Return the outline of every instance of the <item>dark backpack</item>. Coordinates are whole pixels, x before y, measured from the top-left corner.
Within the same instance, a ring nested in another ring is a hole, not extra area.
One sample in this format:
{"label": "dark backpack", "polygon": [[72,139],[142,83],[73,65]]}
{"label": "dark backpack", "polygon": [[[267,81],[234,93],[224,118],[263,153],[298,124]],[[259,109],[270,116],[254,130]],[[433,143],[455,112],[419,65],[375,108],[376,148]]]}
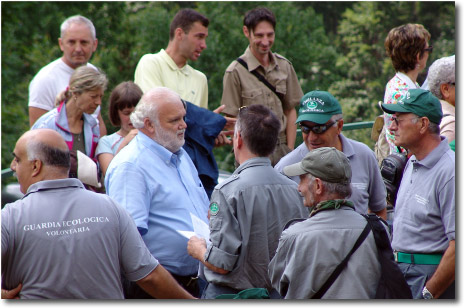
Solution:
{"label": "dark backpack", "polygon": [[381,277],[377,289],[375,299],[412,299],[412,294],[410,288],[405,279],[403,274],[395,261],[390,241],[385,228],[386,222],[374,214],[366,214],[368,215],[363,215],[372,229],[378,252],[379,261],[381,265]]}
{"label": "dark backpack", "polygon": [[408,159],[405,154],[397,153],[393,153],[388,155],[382,162],[380,168],[381,173],[387,192],[387,200],[394,208],[395,204],[397,195],[403,174],[404,170],[406,164]]}

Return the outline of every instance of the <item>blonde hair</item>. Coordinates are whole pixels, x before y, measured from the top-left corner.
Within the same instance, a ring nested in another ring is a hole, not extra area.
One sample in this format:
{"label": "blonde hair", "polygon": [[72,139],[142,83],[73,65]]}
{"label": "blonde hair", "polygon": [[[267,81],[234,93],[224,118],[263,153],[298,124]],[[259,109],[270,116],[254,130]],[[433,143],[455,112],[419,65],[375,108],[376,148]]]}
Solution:
{"label": "blonde hair", "polygon": [[56,96],[55,105],[58,106],[62,101],[67,100],[71,98],[73,94],[81,94],[84,92],[90,91],[98,89],[106,90],[107,83],[107,79],[105,74],[101,70],[97,69],[87,66],[81,66],[76,69],[72,75],[67,89]]}

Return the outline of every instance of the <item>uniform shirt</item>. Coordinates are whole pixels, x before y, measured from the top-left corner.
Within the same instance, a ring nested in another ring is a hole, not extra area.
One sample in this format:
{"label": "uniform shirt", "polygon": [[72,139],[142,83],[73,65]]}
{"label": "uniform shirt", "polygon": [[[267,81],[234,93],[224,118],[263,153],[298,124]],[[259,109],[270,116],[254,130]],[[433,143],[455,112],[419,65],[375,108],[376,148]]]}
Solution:
{"label": "uniform shirt", "polygon": [[[366,219],[347,206],[343,206],[337,210],[325,210],[304,221],[292,225],[282,233],[276,253],[269,266],[269,274],[273,287],[286,299],[309,299],[319,290],[336,267],[348,254],[366,225]],[[381,268],[378,258],[378,253],[372,231],[350,258],[345,269],[340,274],[322,298],[327,299],[369,299],[375,297],[377,286],[380,278]]]}
{"label": "uniform shirt", "polygon": [[446,138],[441,137],[442,141],[437,147],[422,160],[418,161],[414,154],[407,162],[397,197],[393,223],[393,235],[392,248],[398,251],[412,253],[443,253],[448,247],[450,240],[455,240],[455,154],[450,148]]}
{"label": "uniform shirt", "polygon": [[[229,66],[226,70],[223,81],[223,93],[221,103],[226,106],[223,112],[237,117],[239,107],[255,104],[261,104],[266,106],[272,110],[280,120],[281,124],[281,135],[285,135],[287,120],[284,111],[293,109],[298,105],[303,93],[296,74],[292,65],[289,61],[279,54],[270,52],[270,65],[265,69],[254,56],[248,47],[243,55],[239,56],[248,64],[248,70],[235,60]],[[284,96],[284,103],[263,83],[249,72],[256,69],[270,83],[276,88],[276,91]]]}
{"label": "uniform shirt", "polygon": [[[343,152],[347,157],[350,163],[352,171],[352,180],[351,178],[352,194],[349,200],[354,203],[356,211],[362,214],[366,214],[369,209],[374,212],[378,212],[386,207],[386,190],[374,153],[364,144],[351,139],[346,138],[343,134],[339,135],[342,144]],[[304,142],[293,151],[282,158],[275,168],[278,172],[283,172],[284,167],[293,164],[300,162],[309,152],[309,150]],[[300,182],[299,176],[291,177],[296,183]]]}
{"label": "uniform shirt", "polygon": [[97,158],[99,154],[105,153],[109,153],[116,156],[116,152],[122,142],[124,138],[124,137],[116,133],[112,133],[114,134],[104,136],[99,140],[95,155]]}
{"label": "uniform shirt", "polygon": [[107,196],[86,190],[78,179],[45,180],[31,185],[23,198],[6,206],[2,211],[2,288],[11,289],[22,283],[20,297],[26,299],[48,298],[55,299],[77,298],[86,299],[124,299],[120,276],[124,273],[129,280],[136,281],[145,277],[155,269],[158,263],[145,246],[132,219],[126,211]]}
{"label": "uniform shirt", "polygon": [[231,271],[225,275],[218,274],[205,267],[205,276],[208,282],[225,286],[240,290],[257,287],[270,289],[271,287],[267,272],[268,265],[275,252],[283,228],[288,221],[294,218],[309,217],[309,210],[303,206],[301,197],[297,190],[297,185],[293,182],[273,169],[268,158],[252,158],[240,165],[231,176],[216,187],[211,198],[210,237],[211,241],[208,245],[205,260],[213,265]]}
{"label": "uniform shirt", "polygon": [[181,98],[198,106],[208,109],[208,89],[206,76],[201,72],[192,68],[188,63],[184,67],[179,68],[172,58],[162,49],[156,54],[147,54],[142,57],[137,65],[135,72],[135,83],[145,92],[155,87],[160,86],[170,88],[181,96]]}
{"label": "uniform shirt", "polygon": [[187,254],[187,239],[177,231],[193,231],[193,227],[190,212],[207,223],[208,199],[194,166],[188,154],[182,148],[176,153],[171,152],[144,134],[139,131],[135,138],[115,156],[108,167],[105,179],[105,185],[107,194],[129,211],[150,251],[169,272],[183,276],[197,274],[199,262]]}
{"label": "uniform shirt", "polygon": [[[55,100],[56,96],[68,87],[71,76],[75,70],[66,64],[61,57],[45,66],[34,76],[29,86],[29,107],[35,107],[49,111],[55,108]],[[95,119],[101,110],[99,105],[94,113]],[[97,69],[94,65],[87,63],[87,66]]]}
{"label": "uniform shirt", "polygon": [[[71,151],[73,149],[74,137],[70,130],[66,112],[66,102],[62,102],[57,108],[55,108],[41,116],[34,124],[31,128],[31,130],[43,128],[47,128],[55,130],[63,137],[69,148]],[[83,113],[83,131],[85,147],[85,154],[91,158],[94,158],[97,145],[99,141],[100,133],[98,121],[91,115]]]}

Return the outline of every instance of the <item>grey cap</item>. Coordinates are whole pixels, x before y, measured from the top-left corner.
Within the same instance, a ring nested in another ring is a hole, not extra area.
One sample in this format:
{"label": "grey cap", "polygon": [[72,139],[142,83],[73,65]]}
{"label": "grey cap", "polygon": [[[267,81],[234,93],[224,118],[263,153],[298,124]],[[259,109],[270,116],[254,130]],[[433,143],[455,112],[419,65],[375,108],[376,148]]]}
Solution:
{"label": "grey cap", "polygon": [[345,154],[333,147],[322,147],[310,151],[303,159],[301,162],[287,166],[283,170],[284,174],[288,176],[297,176],[305,174],[310,174],[326,182],[346,184],[351,182],[352,171],[349,161]]}

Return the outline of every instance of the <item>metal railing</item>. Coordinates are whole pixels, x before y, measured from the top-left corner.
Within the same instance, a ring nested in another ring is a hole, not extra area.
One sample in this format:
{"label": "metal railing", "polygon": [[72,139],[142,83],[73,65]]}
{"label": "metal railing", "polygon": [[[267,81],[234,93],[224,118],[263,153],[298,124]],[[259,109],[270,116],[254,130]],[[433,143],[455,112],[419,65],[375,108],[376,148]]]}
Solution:
{"label": "metal railing", "polygon": [[[372,128],[374,121],[365,121],[367,122],[363,122],[345,123],[343,126],[343,131],[357,130],[358,129]],[[6,168],[6,169],[1,170],[1,177],[2,181],[12,176],[13,176],[14,172],[10,168]],[[301,135],[301,130],[297,128],[297,135]]]}

